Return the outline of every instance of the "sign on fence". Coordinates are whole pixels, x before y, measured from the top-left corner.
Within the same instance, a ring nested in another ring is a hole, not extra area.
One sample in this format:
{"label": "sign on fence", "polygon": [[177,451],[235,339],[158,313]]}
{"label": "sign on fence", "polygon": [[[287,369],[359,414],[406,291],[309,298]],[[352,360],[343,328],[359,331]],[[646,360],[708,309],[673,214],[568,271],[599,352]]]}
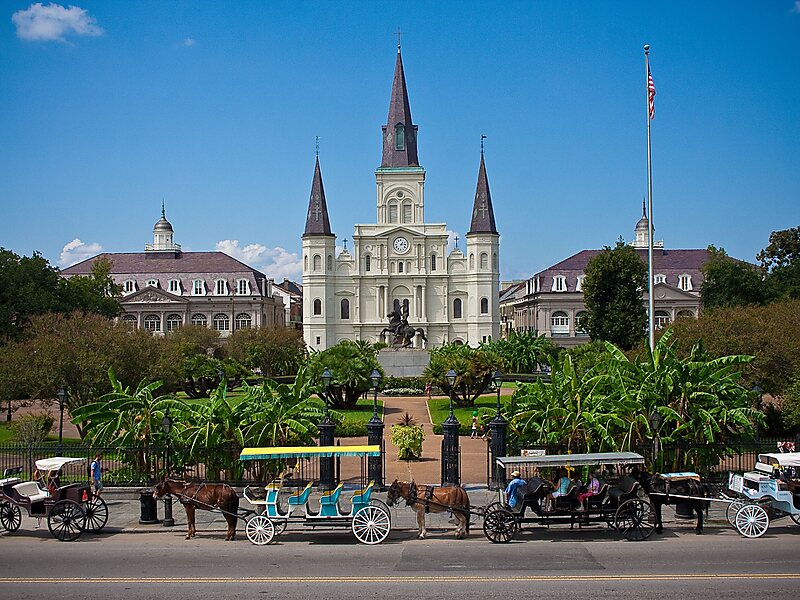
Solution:
{"label": "sign on fence", "polygon": [[546,456],[546,449],[521,449],[521,453],[520,456],[525,457],[535,457]]}

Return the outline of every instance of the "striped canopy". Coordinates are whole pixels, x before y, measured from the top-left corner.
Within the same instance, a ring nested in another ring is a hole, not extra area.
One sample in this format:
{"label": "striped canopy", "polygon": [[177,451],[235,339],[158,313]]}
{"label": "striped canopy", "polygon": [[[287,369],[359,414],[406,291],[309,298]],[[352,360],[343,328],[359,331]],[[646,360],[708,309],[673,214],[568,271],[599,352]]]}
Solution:
{"label": "striped canopy", "polygon": [[498,465],[505,467],[518,467],[525,466],[548,467],[583,466],[597,466],[607,464],[644,464],[644,458],[636,452],[606,452],[600,453],[557,455],[500,457],[496,459]]}
{"label": "striped canopy", "polygon": [[336,457],[349,456],[360,457],[381,455],[381,447],[377,445],[355,445],[351,446],[323,446],[301,447],[279,447],[245,448],[241,451],[240,460],[291,458]]}

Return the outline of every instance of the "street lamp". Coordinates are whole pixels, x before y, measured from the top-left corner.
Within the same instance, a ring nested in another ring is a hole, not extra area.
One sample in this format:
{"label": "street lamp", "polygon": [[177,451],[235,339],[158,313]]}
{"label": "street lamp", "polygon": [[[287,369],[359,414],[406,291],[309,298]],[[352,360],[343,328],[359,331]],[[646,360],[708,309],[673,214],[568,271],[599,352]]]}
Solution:
{"label": "street lamp", "polygon": [[373,406],[373,419],[377,419],[377,400],[378,390],[380,383],[382,379],[380,372],[376,369],[374,369],[370,377],[373,389],[374,389]]}
{"label": "street lamp", "polygon": [[500,370],[496,370],[493,375],[492,379],[495,385],[497,393],[496,410],[496,416],[500,416],[500,412],[501,408],[500,401],[501,389],[503,381],[504,376]]}
{"label": "street lamp", "polygon": [[327,418],[329,411],[328,402],[329,404],[328,397],[330,385],[333,377],[328,368],[325,368],[321,376],[322,381],[324,389],[325,412]]}
{"label": "street lamp", "polygon": [[[333,376],[329,370],[325,368],[321,376],[321,380],[324,388],[325,414],[323,418],[318,424],[319,438],[319,446],[334,446],[334,438],[335,424],[330,417],[329,412],[329,391]],[[323,489],[333,489],[334,485],[334,466],[332,457],[320,457],[320,487]]]}
{"label": "street lamp", "polygon": [[[166,476],[169,477],[170,473],[170,435],[172,427],[172,420],[169,414],[169,409],[167,408],[164,414],[161,425],[163,431],[166,435],[166,458],[165,462],[166,472]],[[171,527],[175,525],[172,513],[172,498],[170,494],[165,499],[165,505],[163,526],[167,527]]]}
{"label": "street lamp", "polygon": [[756,384],[751,388],[751,392],[757,396],[756,408],[760,410],[761,408],[762,400],[764,393],[764,389],[757,384]]}
{"label": "street lamp", "polygon": [[653,413],[649,416],[649,420],[651,427],[651,431],[653,435],[653,469],[656,470],[656,463],[658,452],[658,429],[661,422],[661,415],[657,411],[653,411]]}
{"label": "street lamp", "polygon": [[454,417],[453,408],[453,390],[457,376],[455,371],[451,368],[446,374],[445,377],[448,383],[449,389],[449,417]]}
{"label": "street lamp", "polygon": [[66,398],[67,394],[64,387],[60,387],[57,392],[57,395],[59,403],[59,441],[58,448],[59,456],[62,452],[63,440],[63,416]]}

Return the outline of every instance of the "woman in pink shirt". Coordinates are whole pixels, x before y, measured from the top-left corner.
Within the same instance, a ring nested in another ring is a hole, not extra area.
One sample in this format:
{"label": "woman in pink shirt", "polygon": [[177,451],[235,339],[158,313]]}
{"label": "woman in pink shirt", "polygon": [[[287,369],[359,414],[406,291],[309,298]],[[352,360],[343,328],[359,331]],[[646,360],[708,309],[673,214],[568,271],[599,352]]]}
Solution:
{"label": "woman in pink shirt", "polygon": [[595,471],[591,475],[585,492],[582,492],[577,495],[577,499],[580,504],[580,510],[586,510],[585,500],[592,496],[599,494],[602,486]]}

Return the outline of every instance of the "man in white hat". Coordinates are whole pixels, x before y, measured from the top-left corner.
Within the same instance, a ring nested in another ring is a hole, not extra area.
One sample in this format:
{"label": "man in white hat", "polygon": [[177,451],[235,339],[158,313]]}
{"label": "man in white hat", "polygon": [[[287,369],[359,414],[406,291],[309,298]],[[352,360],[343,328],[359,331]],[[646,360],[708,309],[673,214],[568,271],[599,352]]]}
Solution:
{"label": "man in white hat", "polygon": [[517,469],[511,472],[512,479],[508,484],[505,490],[508,506],[513,509],[519,504],[521,504],[524,497],[526,482],[521,476],[520,472]]}

